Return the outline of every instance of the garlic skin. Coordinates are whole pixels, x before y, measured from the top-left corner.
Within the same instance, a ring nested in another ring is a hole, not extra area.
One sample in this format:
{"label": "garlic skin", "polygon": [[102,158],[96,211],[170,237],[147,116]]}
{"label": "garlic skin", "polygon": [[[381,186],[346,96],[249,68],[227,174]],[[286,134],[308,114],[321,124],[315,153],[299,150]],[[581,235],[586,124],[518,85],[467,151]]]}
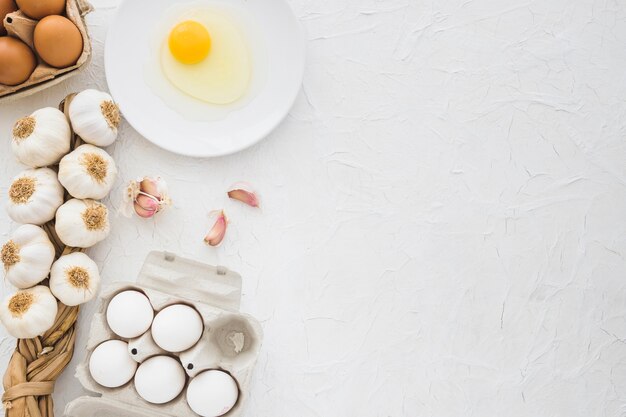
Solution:
{"label": "garlic skin", "polygon": [[49,283],[52,294],[63,303],[68,306],[74,306],[82,304],[91,300],[96,294],[100,285],[100,276],[97,264],[85,254],[80,252],[75,252],[61,257],[54,263],[51,270]]}
{"label": "garlic skin", "polygon": [[55,249],[48,236],[44,230],[37,226],[27,224],[19,227],[12,234],[9,241],[2,246],[0,259],[4,265],[5,277],[10,283],[19,288],[29,288],[39,283],[47,277],[55,257]]}
{"label": "garlic skin", "polygon": [[12,133],[12,148],[15,155],[21,163],[33,168],[43,167],[57,163],[70,150],[71,134],[70,126],[64,113],[55,108],[49,107],[37,110],[30,115],[18,120],[14,125]]}
{"label": "garlic skin", "polygon": [[9,334],[18,339],[29,339],[42,335],[54,325],[58,309],[57,301],[50,291],[48,287],[42,286],[35,286],[35,287],[18,291],[7,296],[0,307],[0,319]]}
{"label": "garlic skin", "polygon": [[58,180],[55,172],[48,168],[40,168],[26,170],[15,177],[9,189],[9,202],[7,206],[7,211],[11,219],[19,223],[28,224],[41,225],[53,219],[57,210],[63,202],[64,190],[62,186]]}
{"label": "garlic skin", "polygon": [[88,248],[105,239],[108,235],[110,231],[110,226],[107,206],[94,200],[86,200],[72,199],[61,206],[57,211],[55,228],[58,236],[63,243],[67,246],[79,248]]}
{"label": "garlic skin", "polygon": [[125,216],[129,217],[134,213],[143,218],[151,218],[159,212],[172,204],[171,200],[168,193],[168,188],[166,183],[161,177],[144,177],[130,182],[124,191],[123,199],[123,203],[120,210]]}
{"label": "garlic skin", "polygon": [[107,93],[92,89],[87,89],[74,96],[69,107],[69,116],[73,130],[77,134],[86,142],[98,146],[110,146],[116,139],[121,118],[119,108],[113,101],[112,97]]}
{"label": "garlic skin", "polygon": [[81,199],[101,199],[107,196],[113,186],[117,176],[117,167],[112,157],[105,151],[93,145],[86,144],[80,146],[63,158],[60,163],[59,168],[58,178],[61,183],[73,197]]}

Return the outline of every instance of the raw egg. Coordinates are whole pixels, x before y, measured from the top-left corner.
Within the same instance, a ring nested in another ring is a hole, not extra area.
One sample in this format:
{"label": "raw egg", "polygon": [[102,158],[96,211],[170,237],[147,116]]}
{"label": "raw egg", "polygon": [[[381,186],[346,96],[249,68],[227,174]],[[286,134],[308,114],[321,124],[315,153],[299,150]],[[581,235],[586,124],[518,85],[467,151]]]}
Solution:
{"label": "raw egg", "polygon": [[137,368],[137,363],[132,359],[128,353],[128,346],[125,342],[117,340],[109,340],[97,346],[91,355],[89,362],[89,371],[94,380],[100,385],[111,388],[119,387],[131,380]]}
{"label": "raw egg", "polygon": [[22,83],[27,80],[36,68],[37,62],[34,53],[26,44],[19,40],[8,36],[0,37],[0,84],[11,85],[17,85]]}
{"label": "raw egg", "polygon": [[17,6],[14,0],[0,0],[0,36],[3,36],[7,34],[6,28],[4,26],[4,20],[7,14],[11,13],[17,10]]}
{"label": "raw egg", "polygon": [[148,298],[142,293],[138,291],[131,290],[118,293],[109,303],[106,314],[107,318],[107,322],[112,331],[119,336],[125,338],[134,338],[139,336],[146,332],[150,327],[153,321],[154,313],[152,306]]}
{"label": "raw egg", "polygon": [[24,14],[33,19],[38,20],[50,15],[61,15],[65,10],[66,0],[17,0],[18,7]]}
{"label": "raw egg", "polygon": [[164,404],[176,398],[183,390],[186,380],[186,376],[181,364],[176,359],[166,356],[155,356],[143,362],[137,370],[134,381],[137,392],[144,400],[154,404]]}
{"label": "raw egg", "polygon": [[74,23],[68,19],[62,16],[52,15],[44,18],[35,26],[34,35],[34,46],[41,59],[51,66],[58,68],[64,68],[75,64],[82,53],[83,49],[83,41],[81,33]]}
{"label": "raw egg", "polygon": [[240,99],[247,91],[251,76],[251,60],[244,36],[235,23],[228,15],[211,10],[198,9],[191,12],[169,31],[168,41],[161,49],[161,65],[164,73],[168,80],[184,93],[203,101],[215,104],[228,104]]}
{"label": "raw egg", "polygon": [[179,304],[170,306],[162,310],[155,316],[151,330],[153,339],[158,346],[166,351],[175,353],[184,351],[195,345],[199,340],[203,331],[203,325],[202,318],[196,310],[186,305]]}
{"label": "raw egg", "polygon": [[210,370],[202,373],[192,379],[187,389],[187,402],[193,411],[203,417],[219,417],[229,412],[236,403],[239,395],[238,387],[236,382],[228,373],[218,370]]}
{"label": "raw egg", "polygon": [[253,100],[262,88],[267,76],[267,59],[263,39],[263,33],[257,26],[255,19],[246,8],[231,4],[212,4],[202,0],[190,4],[173,4],[164,14],[164,18],[158,22],[150,36],[150,47],[144,67],[144,78],[153,91],[171,108],[190,121],[212,121],[226,118],[230,112],[243,107]]}

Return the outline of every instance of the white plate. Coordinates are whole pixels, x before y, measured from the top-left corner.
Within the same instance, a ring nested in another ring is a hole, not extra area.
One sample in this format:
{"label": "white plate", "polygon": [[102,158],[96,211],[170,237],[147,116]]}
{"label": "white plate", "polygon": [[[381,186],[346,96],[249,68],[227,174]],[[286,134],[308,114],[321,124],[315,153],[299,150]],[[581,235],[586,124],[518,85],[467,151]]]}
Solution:
{"label": "white plate", "polygon": [[210,157],[231,154],[252,146],[270,133],[287,115],[301,88],[305,62],[305,36],[302,28],[285,0],[207,0],[202,2],[208,4],[244,7],[261,30],[264,38],[267,70],[266,79],[256,96],[243,107],[232,111],[225,119],[210,121],[196,121],[186,118],[166,104],[145,81],[145,62],[149,60],[150,47],[155,26],[164,18],[163,14],[175,3],[198,4],[198,0],[183,1],[161,0],[125,0],[121,4],[108,30],[105,51],[105,69],[109,88],[114,99],[118,104],[126,120],[144,137],[158,146],[175,153],[195,157]]}

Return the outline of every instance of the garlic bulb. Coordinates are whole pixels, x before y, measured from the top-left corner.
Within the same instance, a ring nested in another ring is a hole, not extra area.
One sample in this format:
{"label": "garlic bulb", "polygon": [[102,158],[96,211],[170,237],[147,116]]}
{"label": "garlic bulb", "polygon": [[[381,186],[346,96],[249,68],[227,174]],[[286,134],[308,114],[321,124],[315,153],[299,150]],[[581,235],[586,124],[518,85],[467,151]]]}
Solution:
{"label": "garlic bulb", "polygon": [[128,185],[123,191],[123,203],[120,210],[125,216],[130,217],[133,212],[143,218],[150,218],[173,203],[169,196],[166,182],[161,177],[143,177],[132,181]]}
{"label": "garlic bulb", "polygon": [[4,265],[6,279],[12,284],[19,288],[27,288],[36,285],[48,276],[52,264],[55,256],[55,249],[48,236],[44,230],[37,226],[31,225],[22,225],[12,234],[10,240],[1,247],[0,254],[1,261]]}
{"label": "garlic bulb", "polygon": [[57,109],[48,107],[36,111],[29,116],[20,119],[14,124],[12,135],[12,149],[18,160],[22,163],[33,168],[41,167],[57,163],[70,149],[71,133],[70,126],[64,113]]}
{"label": "garlic bulb", "polygon": [[106,93],[91,89],[87,89],[77,94],[72,100],[69,107],[69,115],[72,126],[75,132],[86,142],[98,146],[107,146],[112,144],[116,140],[120,118],[120,114],[118,106],[114,103],[112,97]]}
{"label": "garlic bulb", "polygon": [[51,328],[55,321],[57,313],[57,301],[50,291],[48,287],[42,286],[36,286],[30,289],[20,290],[7,296],[0,307],[0,319],[9,334],[16,338],[25,339],[33,338],[41,335]]}
{"label": "garlic bulb", "polygon": [[103,240],[108,236],[110,229],[107,207],[103,204],[93,200],[84,200],[72,199],[61,206],[57,211],[55,228],[58,236],[64,244],[71,247],[84,248],[90,247]]}
{"label": "garlic bulb", "polygon": [[98,290],[100,282],[100,277],[97,264],[85,254],[80,252],[76,252],[61,257],[53,264],[50,276],[50,289],[54,296],[67,306],[74,306],[85,303],[93,298]]}
{"label": "garlic bulb", "polygon": [[58,177],[60,182],[73,197],[83,199],[101,199],[107,196],[111,189],[115,181],[117,174],[117,169],[113,158],[105,151],[93,145],[85,144],[77,148],[72,152],[64,157],[60,163]]}
{"label": "garlic bulb", "polygon": [[15,221],[19,223],[41,225],[53,219],[55,215],[56,211],[63,202],[64,190],[58,180],[55,172],[48,168],[28,169],[15,177],[9,189],[9,202],[7,208],[9,216]]}

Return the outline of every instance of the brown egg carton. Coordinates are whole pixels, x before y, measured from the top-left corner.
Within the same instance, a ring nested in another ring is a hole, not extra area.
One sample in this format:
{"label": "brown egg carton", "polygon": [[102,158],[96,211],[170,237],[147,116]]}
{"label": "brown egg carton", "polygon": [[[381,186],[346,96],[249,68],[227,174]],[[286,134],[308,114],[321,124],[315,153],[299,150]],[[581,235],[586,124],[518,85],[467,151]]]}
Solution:
{"label": "brown egg carton", "polygon": [[[83,51],[75,65],[60,69],[49,66],[38,57],[38,65],[28,80],[21,84],[14,86],[0,84],[0,103],[8,102],[20,98],[31,95],[57,84],[77,74],[85,68],[91,57],[92,50],[91,43],[84,18],[89,12],[93,11],[93,6],[85,0],[66,0],[66,17],[76,25],[83,38]],[[7,14],[4,20],[4,25],[9,35],[22,40],[34,51],[33,39],[34,29],[38,21],[26,17],[20,10]]]}

